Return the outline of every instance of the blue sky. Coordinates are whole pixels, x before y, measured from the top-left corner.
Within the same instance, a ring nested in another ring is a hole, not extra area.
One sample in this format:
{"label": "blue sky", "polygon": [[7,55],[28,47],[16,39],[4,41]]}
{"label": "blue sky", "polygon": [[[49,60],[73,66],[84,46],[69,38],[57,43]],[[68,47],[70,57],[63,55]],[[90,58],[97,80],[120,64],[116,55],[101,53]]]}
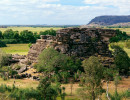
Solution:
{"label": "blue sky", "polygon": [[0,0],[0,22],[1,26],[3,23],[4,25],[9,24],[19,24],[21,25],[26,24],[30,25],[31,24],[41,24],[56,25],[60,25],[71,24],[71,25],[75,24],[84,25],[88,23],[91,19],[97,16],[106,15],[130,15],[130,0]]}

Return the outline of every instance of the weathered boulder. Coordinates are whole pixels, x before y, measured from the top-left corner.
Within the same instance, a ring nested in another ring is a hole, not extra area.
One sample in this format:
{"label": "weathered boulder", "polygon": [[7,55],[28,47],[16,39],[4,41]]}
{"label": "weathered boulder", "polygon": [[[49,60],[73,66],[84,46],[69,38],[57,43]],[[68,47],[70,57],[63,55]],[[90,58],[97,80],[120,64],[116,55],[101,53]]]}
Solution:
{"label": "weathered boulder", "polygon": [[24,66],[22,67],[18,70],[17,71],[18,73],[22,73],[26,71],[27,70],[27,66]]}
{"label": "weathered boulder", "polygon": [[27,57],[24,55],[15,54],[13,55],[12,56],[12,60],[14,60],[18,61],[22,59],[25,59]]}

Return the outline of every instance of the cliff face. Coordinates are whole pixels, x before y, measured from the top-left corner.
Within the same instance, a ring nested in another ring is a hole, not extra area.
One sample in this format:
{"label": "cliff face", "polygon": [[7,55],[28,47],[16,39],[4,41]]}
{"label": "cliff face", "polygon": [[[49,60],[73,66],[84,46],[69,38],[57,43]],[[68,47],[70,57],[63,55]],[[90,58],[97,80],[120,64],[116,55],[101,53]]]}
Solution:
{"label": "cliff face", "polygon": [[57,31],[57,35],[55,37],[49,36],[41,36],[41,39],[37,40],[36,44],[33,44],[27,56],[28,60],[29,60],[32,62],[37,62],[37,58],[38,56],[45,48],[52,47],[56,50],[69,56],[74,56],[79,58],[82,60],[91,56],[96,55],[94,56],[98,56],[101,58],[101,62],[105,65],[107,66],[113,62],[112,59],[113,61],[112,55],[108,48],[109,40],[111,37],[115,36],[115,32],[114,30],[106,29],[87,28],[67,28],[65,29],[64,29]]}

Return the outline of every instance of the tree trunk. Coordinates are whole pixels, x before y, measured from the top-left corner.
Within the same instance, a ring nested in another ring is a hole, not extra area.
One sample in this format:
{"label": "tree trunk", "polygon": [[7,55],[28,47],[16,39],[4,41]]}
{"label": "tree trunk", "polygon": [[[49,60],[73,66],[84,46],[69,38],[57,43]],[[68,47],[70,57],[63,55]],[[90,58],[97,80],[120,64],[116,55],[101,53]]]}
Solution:
{"label": "tree trunk", "polygon": [[92,100],[95,100],[95,94],[93,90],[92,95]]}
{"label": "tree trunk", "polygon": [[115,91],[117,94],[117,85],[115,85]]}
{"label": "tree trunk", "polygon": [[106,93],[108,100],[110,100],[109,93],[108,81],[106,82],[107,84],[107,89]]}
{"label": "tree trunk", "polygon": [[71,84],[71,96],[72,94],[73,84]]}

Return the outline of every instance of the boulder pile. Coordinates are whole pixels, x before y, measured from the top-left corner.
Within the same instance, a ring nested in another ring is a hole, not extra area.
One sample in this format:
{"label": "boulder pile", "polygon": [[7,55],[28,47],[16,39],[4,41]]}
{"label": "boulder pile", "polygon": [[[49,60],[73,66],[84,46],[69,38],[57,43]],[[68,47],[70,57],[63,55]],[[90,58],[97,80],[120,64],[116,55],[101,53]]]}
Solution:
{"label": "boulder pile", "polygon": [[82,60],[91,56],[96,56],[100,57],[102,63],[106,66],[108,66],[113,63],[113,58],[108,46],[110,38],[116,35],[116,34],[115,30],[108,29],[92,28],[65,28],[67,29],[62,29],[57,31],[57,35],[55,36],[41,36],[41,39],[37,40],[36,44],[33,44],[31,47],[29,52],[27,56],[27,59],[32,62],[37,62],[37,59],[40,53],[46,48],[51,47],[60,52],[69,56],[74,56],[79,58]]}

